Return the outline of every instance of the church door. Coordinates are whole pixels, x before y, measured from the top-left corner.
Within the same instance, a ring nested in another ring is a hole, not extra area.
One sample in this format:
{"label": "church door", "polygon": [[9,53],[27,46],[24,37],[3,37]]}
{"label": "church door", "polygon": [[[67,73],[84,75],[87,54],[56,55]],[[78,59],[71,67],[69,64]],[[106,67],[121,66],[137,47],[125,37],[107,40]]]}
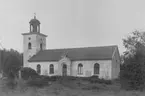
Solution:
{"label": "church door", "polygon": [[67,75],[67,65],[65,64],[63,64],[62,69],[62,75],[65,76]]}

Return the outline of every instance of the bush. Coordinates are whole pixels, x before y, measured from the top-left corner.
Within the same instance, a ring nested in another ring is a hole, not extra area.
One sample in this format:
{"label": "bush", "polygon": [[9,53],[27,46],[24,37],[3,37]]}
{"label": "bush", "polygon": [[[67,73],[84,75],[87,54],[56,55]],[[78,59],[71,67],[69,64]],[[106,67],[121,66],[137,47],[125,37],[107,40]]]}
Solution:
{"label": "bush", "polygon": [[65,76],[63,77],[62,75],[62,79],[65,81],[71,81],[79,79],[77,78],[79,77],[69,76]]}
{"label": "bush", "polygon": [[38,88],[42,87],[47,86],[49,81],[45,79],[41,78],[37,78],[33,79],[30,79],[27,81],[27,85],[33,87],[40,87]]}
{"label": "bush", "polygon": [[62,76],[47,76],[42,75],[38,76],[34,78],[32,78],[27,81],[27,85],[34,87],[39,87],[40,88],[41,87],[48,86],[49,82],[60,81],[62,78]]}
{"label": "bush", "polygon": [[49,81],[56,81],[62,78],[62,76],[50,76],[49,79]]}
{"label": "bush", "polygon": [[27,80],[30,78],[34,78],[39,77],[39,76],[35,70],[31,68],[27,67],[25,67],[21,69],[21,75],[22,79]]}
{"label": "bush", "polygon": [[112,81],[111,80],[107,80],[98,78],[98,76],[92,76],[92,78],[91,76],[89,80],[91,84],[92,83],[99,83],[108,84],[112,84]]}

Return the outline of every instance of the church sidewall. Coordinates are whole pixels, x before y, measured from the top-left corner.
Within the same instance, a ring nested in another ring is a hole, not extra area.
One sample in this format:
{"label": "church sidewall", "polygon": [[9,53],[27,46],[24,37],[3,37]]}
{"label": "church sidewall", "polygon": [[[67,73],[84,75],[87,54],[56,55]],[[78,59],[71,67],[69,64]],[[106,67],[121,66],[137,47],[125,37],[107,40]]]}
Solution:
{"label": "church sidewall", "polygon": [[[70,75],[73,76],[85,77],[89,77],[93,75],[94,75],[94,64],[97,63],[100,65],[99,76],[98,74],[99,78],[110,79],[112,79],[112,72],[111,68],[112,70],[111,64],[112,66],[112,61],[110,60],[87,60],[89,61],[85,60],[80,60],[82,61],[72,61],[71,64],[71,71],[72,71]],[[50,62],[29,62],[29,67],[33,68],[32,69],[36,70],[38,64],[42,65],[41,66],[41,75],[46,75],[51,76],[58,75],[62,75],[61,72],[62,74],[61,70],[62,72],[61,64],[58,64],[61,62],[57,62],[54,61]],[[83,64],[83,73],[82,75],[78,75],[78,72],[77,74],[78,70],[77,71],[78,67],[78,64],[81,63]],[[50,64],[53,64],[54,66],[54,74],[49,74],[49,68]]]}
{"label": "church sidewall", "polygon": [[[86,77],[90,77],[90,76],[94,75],[94,64],[97,63],[100,65],[99,76],[98,74],[99,78],[109,79],[113,79],[111,77],[111,70],[112,72],[111,67],[112,61],[110,60],[81,60],[79,61],[72,61],[72,76]],[[81,63],[83,64],[83,74],[82,75],[78,75],[78,72],[77,74],[78,70],[77,71],[78,67],[78,64]]]}
{"label": "church sidewall", "polygon": [[[53,61],[51,62],[29,62],[29,67],[35,70],[36,72],[37,65],[40,64],[41,66],[41,75],[45,75],[50,76],[58,75],[59,74],[58,70],[59,72],[58,62]],[[50,64],[53,64],[54,66],[54,74],[50,74],[49,72],[50,68],[50,66],[49,68]]]}

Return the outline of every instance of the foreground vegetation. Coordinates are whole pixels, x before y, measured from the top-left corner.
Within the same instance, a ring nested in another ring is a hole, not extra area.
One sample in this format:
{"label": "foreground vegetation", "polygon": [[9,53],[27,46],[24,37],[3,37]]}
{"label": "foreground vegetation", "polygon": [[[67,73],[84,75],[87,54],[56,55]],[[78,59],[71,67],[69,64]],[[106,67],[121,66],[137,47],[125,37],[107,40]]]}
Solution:
{"label": "foreground vegetation", "polygon": [[[98,78],[97,80],[95,78],[96,82],[92,82],[91,83],[91,79],[87,78],[66,77],[60,77],[56,76],[52,77],[47,77],[42,76],[41,80],[45,81],[46,79],[47,78],[52,78],[46,81],[44,86],[39,86],[45,82],[35,82],[37,81],[33,79],[25,80],[20,79],[16,80],[17,82],[16,87],[15,84],[9,83],[8,83],[7,79],[5,80],[0,80],[0,90],[1,96],[124,96],[144,96],[145,92],[143,91],[128,91],[121,89],[121,87],[119,81],[120,80],[108,81],[100,82]],[[30,80],[34,81],[33,83],[28,81],[32,81]],[[106,82],[110,82],[111,83],[106,83]],[[93,78],[92,81],[94,78],[93,76]]]}

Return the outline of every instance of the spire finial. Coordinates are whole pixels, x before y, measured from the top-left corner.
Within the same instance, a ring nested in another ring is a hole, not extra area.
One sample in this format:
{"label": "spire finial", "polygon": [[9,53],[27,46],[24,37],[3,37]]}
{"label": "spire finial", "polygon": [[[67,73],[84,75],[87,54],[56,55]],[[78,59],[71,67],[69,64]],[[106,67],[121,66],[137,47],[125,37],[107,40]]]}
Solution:
{"label": "spire finial", "polygon": [[34,19],[36,19],[36,13],[34,13]]}

